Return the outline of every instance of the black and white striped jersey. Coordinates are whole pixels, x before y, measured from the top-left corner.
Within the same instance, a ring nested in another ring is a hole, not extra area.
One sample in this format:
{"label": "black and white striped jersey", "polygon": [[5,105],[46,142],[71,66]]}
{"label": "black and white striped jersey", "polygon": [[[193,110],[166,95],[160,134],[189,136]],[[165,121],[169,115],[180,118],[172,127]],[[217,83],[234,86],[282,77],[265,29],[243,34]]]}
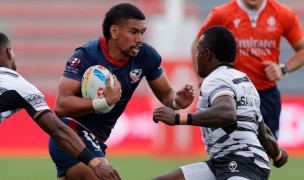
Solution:
{"label": "black and white striped jersey", "polygon": [[32,117],[34,113],[41,110],[50,109],[46,103],[44,95],[34,86],[23,78],[22,76],[15,71],[4,67],[0,67],[0,123],[5,119],[9,117],[16,112],[24,108],[31,117]]}
{"label": "black and white striped jersey", "polygon": [[235,124],[219,128],[211,128],[203,127],[201,128],[206,150],[210,158],[216,158],[224,156],[230,153],[247,157],[251,157],[255,158],[255,163],[262,168],[270,169],[270,165],[268,157],[261,145],[257,137],[258,133],[258,125],[262,118],[260,110],[260,99],[257,91],[251,81],[247,76],[247,75],[231,67],[225,66],[220,66],[204,79],[203,83],[200,88],[200,94],[197,106],[197,111],[203,111],[210,107],[213,101],[218,97],[224,95],[230,95],[235,98],[237,105],[237,121]]}

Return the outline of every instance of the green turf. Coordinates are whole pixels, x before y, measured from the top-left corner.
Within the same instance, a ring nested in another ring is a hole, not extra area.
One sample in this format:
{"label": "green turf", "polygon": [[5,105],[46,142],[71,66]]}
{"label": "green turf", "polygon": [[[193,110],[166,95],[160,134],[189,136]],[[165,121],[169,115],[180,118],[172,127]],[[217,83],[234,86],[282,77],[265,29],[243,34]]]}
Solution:
{"label": "green turf", "polygon": [[[156,159],[152,157],[118,157],[114,156],[108,158],[109,162],[117,169],[124,180],[148,180],[155,176],[160,175],[169,171],[175,168],[188,163],[192,163],[197,161],[197,159],[186,160],[170,159]],[[48,158],[16,158],[0,157],[0,179],[3,180],[48,180],[52,180],[56,179],[55,168],[52,161]],[[290,158],[290,159],[287,165],[279,169],[273,168],[271,173],[270,180],[304,180],[304,171],[303,173],[304,158]]]}

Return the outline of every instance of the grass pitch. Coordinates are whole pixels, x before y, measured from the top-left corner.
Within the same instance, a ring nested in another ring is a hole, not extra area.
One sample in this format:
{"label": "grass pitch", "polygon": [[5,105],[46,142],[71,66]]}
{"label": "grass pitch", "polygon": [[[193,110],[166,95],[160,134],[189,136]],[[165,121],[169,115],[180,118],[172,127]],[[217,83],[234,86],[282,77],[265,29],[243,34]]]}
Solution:
{"label": "grass pitch", "polygon": [[[194,159],[182,160],[178,160],[178,158],[172,159],[157,159],[153,157],[129,156],[125,157],[111,156],[107,158],[111,164],[117,169],[124,180],[149,180],[156,176],[163,174],[183,165],[199,161],[199,158]],[[51,159],[47,158],[26,158],[0,157],[0,180],[17,180],[21,179],[26,180],[56,180],[56,174],[55,167]],[[287,165],[279,169],[273,167],[270,177],[270,180],[304,180],[303,164],[304,166],[304,158],[290,158],[290,159]]]}

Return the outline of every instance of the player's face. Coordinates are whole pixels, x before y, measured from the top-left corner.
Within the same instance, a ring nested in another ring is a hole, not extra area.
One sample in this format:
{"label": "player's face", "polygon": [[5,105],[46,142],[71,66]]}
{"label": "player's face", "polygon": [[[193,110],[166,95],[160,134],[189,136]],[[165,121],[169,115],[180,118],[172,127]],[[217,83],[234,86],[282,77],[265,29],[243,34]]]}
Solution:
{"label": "player's face", "polygon": [[203,78],[207,77],[209,71],[208,70],[208,63],[207,65],[209,49],[207,48],[203,45],[205,43],[203,42],[204,34],[200,39],[197,45],[198,52],[196,56],[197,60],[198,70],[198,75]]}
{"label": "player's face", "polygon": [[146,30],[146,28],[145,21],[143,20],[130,19],[119,25],[117,33],[116,42],[117,46],[121,52],[125,57],[135,57],[138,53],[142,43],[143,43],[143,36]]}
{"label": "player's face", "polygon": [[243,2],[247,8],[252,9],[258,9],[262,4],[264,0],[243,0]]}

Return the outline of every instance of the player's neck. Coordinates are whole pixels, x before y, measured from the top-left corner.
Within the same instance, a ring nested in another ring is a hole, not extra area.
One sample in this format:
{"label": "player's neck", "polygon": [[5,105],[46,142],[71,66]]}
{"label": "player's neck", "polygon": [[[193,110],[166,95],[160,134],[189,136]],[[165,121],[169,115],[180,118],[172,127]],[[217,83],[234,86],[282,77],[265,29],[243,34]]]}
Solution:
{"label": "player's neck", "polygon": [[117,47],[114,41],[113,43],[110,39],[107,43],[108,52],[109,54],[112,58],[113,59],[117,61],[127,61],[125,60],[129,58],[120,52],[122,51],[120,51]]}
{"label": "player's neck", "polygon": [[245,7],[251,10],[258,10],[262,5],[264,1],[267,1],[265,0],[257,0],[253,2],[248,0],[241,0]]}

